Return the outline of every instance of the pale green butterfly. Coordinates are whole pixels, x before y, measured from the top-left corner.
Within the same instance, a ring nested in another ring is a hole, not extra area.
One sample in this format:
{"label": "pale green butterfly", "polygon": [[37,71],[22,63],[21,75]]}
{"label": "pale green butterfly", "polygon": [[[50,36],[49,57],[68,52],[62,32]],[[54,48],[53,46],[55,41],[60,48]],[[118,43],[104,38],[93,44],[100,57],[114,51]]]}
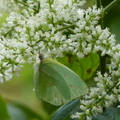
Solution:
{"label": "pale green butterfly", "polygon": [[54,105],[58,106],[66,103],[73,99],[75,99],[79,97],[88,93],[88,88],[84,81],[75,73],[67,67],[64,65],[58,62],[51,59],[44,59],[43,55],[41,53],[39,57],[41,60],[41,62],[35,64],[35,77],[34,75],[35,90],[38,96],[39,97],[44,101],[48,102]]}

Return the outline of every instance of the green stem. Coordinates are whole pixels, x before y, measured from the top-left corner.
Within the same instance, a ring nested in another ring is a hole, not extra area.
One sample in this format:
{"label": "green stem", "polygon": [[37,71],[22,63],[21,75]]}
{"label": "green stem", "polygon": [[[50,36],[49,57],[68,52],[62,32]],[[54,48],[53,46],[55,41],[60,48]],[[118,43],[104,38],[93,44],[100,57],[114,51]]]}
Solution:
{"label": "green stem", "polygon": [[[96,2],[97,8],[101,8],[102,6],[102,0],[96,0]],[[104,29],[104,26],[103,17],[103,15],[99,21],[99,23],[100,23],[102,28]]]}
{"label": "green stem", "polygon": [[[106,71],[106,55],[104,56],[100,56],[100,69],[102,76]],[[119,2],[120,2],[120,0],[115,0],[113,1],[108,5],[104,8],[104,13],[106,13],[114,6]],[[100,21],[101,26],[104,30],[104,23],[103,19],[105,18],[102,17]],[[97,7],[100,7],[102,3],[101,4],[101,0],[97,0]]]}
{"label": "green stem", "polygon": [[50,9],[51,9],[51,0],[48,0]]}
{"label": "green stem", "polygon": [[114,6],[118,3],[120,2],[120,0],[115,0],[113,1],[108,5],[104,8],[104,13],[106,13]]}
{"label": "green stem", "polygon": [[102,0],[96,0],[97,9],[98,8],[100,8],[102,4],[101,1]]}
{"label": "green stem", "polygon": [[58,31],[64,30],[65,29],[70,28],[75,26],[75,24],[70,24],[72,25],[68,25],[56,30],[55,33]]}
{"label": "green stem", "polygon": [[106,71],[106,56],[100,56],[100,69],[102,76]]}
{"label": "green stem", "polygon": [[[101,56],[100,54],[100,70],[102,75],[105,73],[106,69],[106,56]],[[102,4],[101,0],[96,0],[97,4],[96,2],[97,6],[97,8],[99,8],[103,5]],[[103,17],[102,17],[99,22],[101,25],[102,29],[104,29],[104,24]]]}
{"label": "green stem", "polygon": [[[23,2],[22,2],[18,0],[16,0],[17,2],[27,7],[30,7],[28,5]],[[35,12],[39,12],[37,9],[33,8],[32,8]]]}
{"label": "green stem", "polygon": [[13,27],[5,34],[4,33],[5,38],[10,32],[11,34],[11,31],[15,28]]}

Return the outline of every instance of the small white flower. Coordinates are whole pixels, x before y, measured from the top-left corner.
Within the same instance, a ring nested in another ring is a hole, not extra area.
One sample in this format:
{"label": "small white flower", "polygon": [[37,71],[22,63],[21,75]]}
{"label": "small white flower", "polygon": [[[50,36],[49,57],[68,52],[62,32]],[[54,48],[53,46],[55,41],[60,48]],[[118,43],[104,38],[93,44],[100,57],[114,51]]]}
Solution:
{"label": "small white flower", "polygon": [[87,108],[83,105],[80,105],[80,109],[85,111],[86,109]]}
{"label": "small white flower", "polygon": [[92,117],[91,116],[87,116],[87,120],[92,120]]}
{"label": "small white flower", "polygon": [[120,108],[120,105],[118,105],[118,108]]}
{"label": "small white flower", "polygon": [[85,113],[89,115],[90,111],[88,108]]}

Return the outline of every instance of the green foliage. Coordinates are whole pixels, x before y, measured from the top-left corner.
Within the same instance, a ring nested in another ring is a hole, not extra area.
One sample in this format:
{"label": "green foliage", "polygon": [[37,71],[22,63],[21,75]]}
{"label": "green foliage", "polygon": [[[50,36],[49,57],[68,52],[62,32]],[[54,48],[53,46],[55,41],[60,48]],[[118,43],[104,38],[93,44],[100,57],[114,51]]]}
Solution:
{"label": "green foliage", "polygon": [[116,120],[120,120],[120,111],[116,114],[115,119]]}
{"label": "green foliage", "polygon": [[71,119],[69,118],[71,114],[79,110],[80,97],[79,99],[78,97],[78,99],[70,101],[71,102],[67,103],[59,108],[56,112],[53,113],[49,119],[52,120],[65,120],[63,119],[67,120],[68,118]]}
{"label": "green foliage", "polygon": [[89,80],[94,74],[96,71],[99,65],[99,55],[95,53],[91,53],[88,55],[87,55],[83,58],[79,58],[75,55],[71,53],[65,53],[67,54],[63,57],[62,58],[58,58],[58,61],[62,63],[71,69],[77,74],[85,81]]}
{"label": "green foliage", "polygon": [[23,104],[17,103],[7,103],[7,107],[12,120],[42,120],[43,118],[39,115],[30,109],[30,108]]}
{"label": "green foliage", "polygon": [[5,120],[9,119],[9,115],[7,109],[6,103],[2,98],[1,96],[0,99],[0,120]]}
{"label": "green foliage", "polygon": [[[76,100],[70,102],[60,107],[58,110],[51,114],[51,118],[50,116],[49,120],[71,120],[71,118],[69,118],[70,115],[76,112],[78,112],[83,111],[79,109],[80,99],[76,99]],[[96,114],[92,116],[92,120],[120,120],[120,109],[118,108],[117,107],[118,104],[115,105],[106,109],[103,113],[99,114]],[[74,118],[73,120],[79,120],[75,118]]]}
{"label": "green foliage", "polygon": [[13,102],[7,101],[7,102],[0,97],[0,120],[42,120],[43,118],[39,115],[30,109],[30,108],[23,104],[21,104],[17,102]]}
{"label": "green foliage", "polygon": [[41,26],[43,31],[45,31],[49,30],[49,26],[46,24],[42,24]]}
{"label": "green foliage", "polygon": [[117,104],[115,105],[110,107],[105,110],[102,114],[98,114],[93,116],[93,120],[104,120],[102,119],[107,120],[119,120],[120,119],[119,112],[120,114],[120,110],[118,107],[117,109]]}
{"label": "green foliage", "polygon": [[[12,114],[8,116],[13,116],[11,117],[15,118],[14,113],[14,111],[17,112],[18,115],[20,115],[19,112],[25,116],[23,117],[30,116],[34,116],[34,114],[35,114],[41,118],[41,119],[38,120],[46,120],[49,114],[47,113],[48,105],[47,106],[43,105],[42,101],[36,96],[35,91],[33,91],[34,86],[33,83],[33,65],[25,64],[20,75],[20,77],[14,75],[14,78],[10,81],[7,82],[3,84],[0,84],[0,93],[3,98],[7,98],[7,104],[6,102],[8,109],[7,107],[7,112],[9,108],[9,112],[10,110],[9,115],[10,113]],[[30,117],[26,118],[29,120]],[[52,112],[52,108],[51,110],[50,114]],[[28,111],[32,111],[32,113],[30,112]],[[13,119],[16,120],[18,119]],[[24,110],[25,109],[27,110]]]}

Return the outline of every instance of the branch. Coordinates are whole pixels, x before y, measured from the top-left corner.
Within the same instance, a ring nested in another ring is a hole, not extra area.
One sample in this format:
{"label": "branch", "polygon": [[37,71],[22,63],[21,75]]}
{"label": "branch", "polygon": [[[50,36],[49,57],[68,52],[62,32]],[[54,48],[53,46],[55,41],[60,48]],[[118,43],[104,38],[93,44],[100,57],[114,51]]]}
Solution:
{"label": "branch", "polygon": [[[17,2],[27,7],[30,7],[28,5],[23,2],[22,2],[18,0],[16,0]],[[39,12],[37,9],[33,8],[32,8],[35,12]]]}
{"label": "branch", "polygon": [[102,0],[96,0],[97,9],[98,8],[100,8],[102,4],[101,1]]}
{"label": "branch", "polygon": [[120,2],[120,0],[115,0],[113,1],[108,5],[104,8],[104,13],[106,13],[113,7],[118,3]]}
{"label": "branch", "polygon": [[59,31],[61,31],[65,29],[70,28],[75,26],[75,24],[70,24],[72,25],[68,25],[56,30],[55,33]]}

